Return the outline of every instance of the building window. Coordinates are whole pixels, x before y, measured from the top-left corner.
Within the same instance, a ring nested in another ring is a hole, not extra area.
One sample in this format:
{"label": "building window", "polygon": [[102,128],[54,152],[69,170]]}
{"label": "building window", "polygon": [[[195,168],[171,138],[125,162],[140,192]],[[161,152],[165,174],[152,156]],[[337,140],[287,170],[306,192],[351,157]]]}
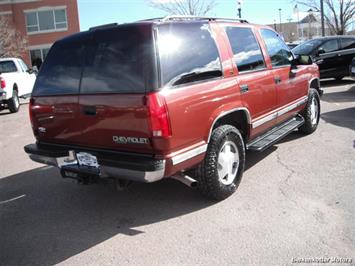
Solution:
{"label": "building window", "polygon": [[36,66],[39,71],[39,69],[42,63],[46,57],[48,53],[50,48],[44,48],[42,49],[36,49],[30,50],[30,52],[31,62],[33,67]]}
{"label": "building window", "polygon": [[67,18],[66,9],[60,8],[62,9],[57,9],[41,11],[34,11],[26,12],[26,24],[27,32],[30,33],[40,32],[44,31],[44,32],[60,30],[67,30]]}

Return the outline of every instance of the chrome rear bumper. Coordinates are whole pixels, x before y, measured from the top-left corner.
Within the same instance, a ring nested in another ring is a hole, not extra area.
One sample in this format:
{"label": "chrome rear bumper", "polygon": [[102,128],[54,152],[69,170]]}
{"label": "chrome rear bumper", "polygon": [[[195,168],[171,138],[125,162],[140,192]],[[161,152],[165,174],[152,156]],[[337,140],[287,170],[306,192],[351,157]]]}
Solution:
{"label": "chrome rear bumper", "polygon": [[[132,162],[130,162],[130,169],[124,167],[125,162],[118,157],[117,160],[117,166],[112,161],[109,165],[104,162],[106,162],[104,158],[100,157],[100,154],[96,154],[98,159],[100,167],[94,174],[101,178],[114,177],[135,181],[149,183],[157,181],[164,178],[166,161],[164,160],[140,160],[140,158],[136,158],[134,163],[137,167],[132,166]],[[90,172],[88,167],[83,167],[76,164],[68,165],[60,165],[63,160],[63,154],[61,155],[55,156],[55,151],[40,150],[35,143],[30,145],[25,146],[25,150],[29,155],[30,159],[36,162],[57,167],[62,170],[69,171],[73,169],[76,173],[84,175]]]}

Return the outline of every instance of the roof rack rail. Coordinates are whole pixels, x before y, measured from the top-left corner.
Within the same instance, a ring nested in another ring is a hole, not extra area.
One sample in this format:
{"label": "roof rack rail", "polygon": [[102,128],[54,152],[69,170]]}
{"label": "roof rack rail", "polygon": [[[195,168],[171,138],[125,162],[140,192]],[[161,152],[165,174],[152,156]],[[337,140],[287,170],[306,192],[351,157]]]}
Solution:
{"label": "roof rack rail", "polygon": [[96,26],[89,28],[89,31],[93,31],[94,30],[108,28],[118,26],[118,23],[111,23],[109,24],[105,24],[97,26]]}
{"label": "roof rack rail", "polygon": [[244,23],[248,23],[248,21],[244,19],[232,18],[227,18],[209,17],[198,16],[180,15],[172,15],[159,19],[164,22],[174,20],[200,20],[219,21],[231,21]]}

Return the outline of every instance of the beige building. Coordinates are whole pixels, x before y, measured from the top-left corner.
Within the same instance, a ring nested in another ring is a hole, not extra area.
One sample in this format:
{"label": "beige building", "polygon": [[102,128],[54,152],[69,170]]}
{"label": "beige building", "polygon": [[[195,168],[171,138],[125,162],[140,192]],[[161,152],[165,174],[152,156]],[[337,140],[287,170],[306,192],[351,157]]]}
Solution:
{"label": "beige building", "polygon": [[[310,39],[317,38],[322,36],[321,24],[320,19],[316,15],[310,14],[298,22],[281,23],[281,25],[278,23],[268,25],[272,27],[283,36],[286,42],[301,42]],[[328,36],[332,34],[329,29],[325,24],[325,35]]]}

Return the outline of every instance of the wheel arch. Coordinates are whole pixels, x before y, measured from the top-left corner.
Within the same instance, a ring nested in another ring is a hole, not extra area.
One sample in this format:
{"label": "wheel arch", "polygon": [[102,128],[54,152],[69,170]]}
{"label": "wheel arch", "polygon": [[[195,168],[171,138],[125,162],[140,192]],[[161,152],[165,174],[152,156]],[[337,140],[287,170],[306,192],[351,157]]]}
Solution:
{"label": "wheel arch", "polygon": [[320,96],[324,93],[323,92],[321,89],[320,84],[320,79],[317,77],[315,77],[309,80],[309,89],[312,88],[316,89],[318,92]]}
{"label": "wheel arch", "polygon": [[250,113],[248,109],[244,107],[237,107],[239,108],[234,108],[230,110],[224,111],[217,115],[213,121],[210,127],[208,136],[207,143],[209,143],[213,130],[219,126],[222,125],[228,124],[234,126],[239,130],[240,130],[244,140],[246,140],[249,136],[250,130],[251,118]]}

